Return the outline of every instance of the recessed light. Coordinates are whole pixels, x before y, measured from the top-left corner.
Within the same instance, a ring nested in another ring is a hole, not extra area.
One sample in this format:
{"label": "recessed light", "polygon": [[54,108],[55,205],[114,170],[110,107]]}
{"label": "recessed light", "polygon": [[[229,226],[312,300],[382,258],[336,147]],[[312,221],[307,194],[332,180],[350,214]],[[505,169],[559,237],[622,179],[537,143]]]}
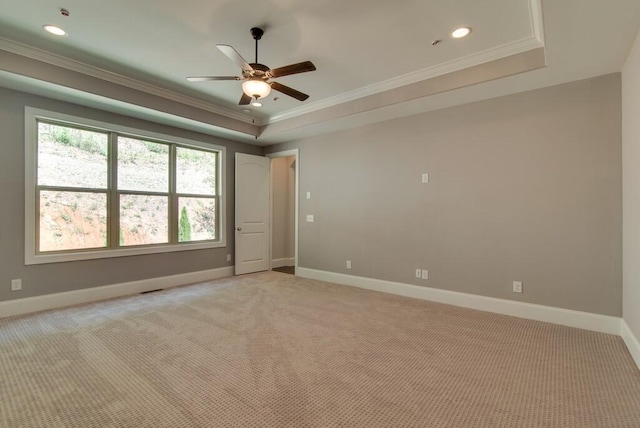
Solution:
{"label": "recessed light", "polygon": [[48,32],[55,35],[60,36],[66,36],[67,32],[61,28],[53,25],[44,25],[43,28]]}
{"label": "recessed light", "polygon": [[451,36],[454,38],[463,38],[469,35],[471,31],[472,30],[468,27],[460,27],[462,28],[458,28],[452,32]]}
{"label": "recessed light", "polygon": [[262,107],[262,103],[258,102],[259,101],[254,101],[252,104],[252,106],[257,107]]}

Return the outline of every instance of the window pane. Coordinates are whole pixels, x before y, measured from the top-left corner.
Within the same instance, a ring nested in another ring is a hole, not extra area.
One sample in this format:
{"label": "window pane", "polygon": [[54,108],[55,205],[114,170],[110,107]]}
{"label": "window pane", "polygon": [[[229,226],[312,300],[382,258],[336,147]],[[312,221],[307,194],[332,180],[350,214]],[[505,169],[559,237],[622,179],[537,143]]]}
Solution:
{"label": "window pane", "polygon": [[211,240],[216,239],[216,229],[215,225],[216,215],[216,198],[198,198],[180,197],[179,202],[178,241],[183,242],[207,240]]}
{"label": "window pane", "polygon": [[38,122],[38,151],[37,180],[39,185],[107,189],[108,150],[108,134],[78,129],[70,127]]}
{"label": "window pane", "polygon": [[138,195],[120,195],[120,245],[126,246],[133,245],[155,244],[168,242],[168,197],[164,196]]}
{"label": "window pane", "polygon": [[106,221],[107,211],[107,196],[102,193],[48,191],[40,191],[39,234],[39,250],[42,252],[106,247],[107,243]]}
{"label": "window pane", "polygon": [[124,137],[118,137],[118,189],[123,190],[160,192],[168,192],[169,150],[169,146],[165,144],[156,143]]}
{"label": "window pane", "polygon": [[216,153],[180,147],[176,148],[176,188],[178,193],[188,194],[209,195],[216,195]]}

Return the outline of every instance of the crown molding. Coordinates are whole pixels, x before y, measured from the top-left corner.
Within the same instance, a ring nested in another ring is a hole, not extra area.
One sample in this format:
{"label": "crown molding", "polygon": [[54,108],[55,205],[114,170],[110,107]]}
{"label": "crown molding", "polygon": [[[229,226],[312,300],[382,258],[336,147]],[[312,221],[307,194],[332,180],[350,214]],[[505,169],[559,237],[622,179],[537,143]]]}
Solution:
{"label": "crown molding", "polygon": [[440,76],[524,52],[544,46],[536,37],[529,37],[512,42],[469,55],[465,57],[453,60],[377,83],[312,103],[271,116],[268,121],[255,121],[258,126],[267,125],[327,108],[361,98]]}
{"label": "crown molding", "polygon": [[125,87],[154,95],[206,111],[246,123],[252,123],[252,118],[237,112],[191,97],[181,94],[129,77],[56,54],[18,42],[0,36],[0,49],[12,53],[35,60],[93,77]]}
{"label": "crown molding", "polygon": [[542,0],[529,0],[532,32],[534,37],[539,41],[542,46],[545,42],[544,32],[543,13]]}
{"label": "crown molding", "polygon": [[535,48],[544,47],[544,30],[542,0],[529,0],[530,21],[532,35],[528,37],[492,48],[464,57],[423,69],[401,76],[341,94],[283,112],[272,116],[267,120],[255,120],[258,127],[310,113],[339,104],[400,87],[470,67],[527,51]]}
{"label": "crown molding", "polygon": [[249,117],[241,113],[135,79],[75,60],[5,38],[0,37],[0,49],[29,58],[83,74],[126,87],[161,97],[169,100],[260,127],[307,114],[365,97],[468,68],[544,46],[544,33],[542,0],[529,0],[531,36],[440,64],[360,88],[285,111],[263,119]]}

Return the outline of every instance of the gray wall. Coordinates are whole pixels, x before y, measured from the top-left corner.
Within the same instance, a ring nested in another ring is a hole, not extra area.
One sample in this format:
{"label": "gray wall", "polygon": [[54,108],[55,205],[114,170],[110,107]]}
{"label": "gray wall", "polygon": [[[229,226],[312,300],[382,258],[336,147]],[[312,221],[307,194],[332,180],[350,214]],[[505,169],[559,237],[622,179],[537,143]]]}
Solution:
{"label": "gray wall", "polygon": [[[228,253],[233,254],[233,239],[234,157],[236,151],[254,154],[260,154],[260,148],[253,146],[122,116],[6,89],[0,88],[0,176],[0,264],[0,301],[125,282],[149,278],[217,268],[232,265],[225,260]],[[25,105],[122,125],[211,143],[227,147],[226,184],[227,208],[227,248],[222,248],[73,262],[24,266],[24,170],[25,166],[24,151],[24,109]],[[23,290],[19,292],[10,292],[10,280],[14,278],[23,278]]]}
{"label": "gray wall", "polygon": [[640,33],[623,69],[622,76],[622,106],[623,118],[622,122],[623,136],[623,194],[624,200],[623,223],[624,236],[623,241],[623,318],[637,339],[640,339],[640,45]]}
{"label": "gray wall", "polygon": [[272,162],[272,242],[272,251],[271,258],[274,260],[294,257],[295,220],[295,174],[294,165],[295,157],[274,158]]}
{"label": "gray wall", "polygon": [[[616,316],[622,315],[621,255],[621,78],[620,73],[485,101],[269,147],[265,153],[300,147],[301,196],[311,190],[312,200],[300,198],[299,265],[303,267],[585,311]],[[424,281],[414,278],[415,268],[429,269],[431,279]],[[511,290],[513,280],[524,281],[524,294],[514,294]],[[421,185],[420,175],[428,171],[431,182]],[[315,223],[304,222],[307,213],[315,215]],[[354,264],[351,270],[344,268],[347,258]]]}

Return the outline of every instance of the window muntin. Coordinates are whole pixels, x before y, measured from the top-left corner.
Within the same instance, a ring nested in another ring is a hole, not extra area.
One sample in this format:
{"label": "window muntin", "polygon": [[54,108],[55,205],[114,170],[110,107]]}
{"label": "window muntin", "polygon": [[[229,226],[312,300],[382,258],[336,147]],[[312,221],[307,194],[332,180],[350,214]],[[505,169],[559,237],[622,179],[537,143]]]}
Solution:
{"label": "window muntin", "polygon": [[[50,112],[41,116],[42,111],[26,107],[27,159],[26,213],[36,221],[27,221],[25,255],[27,264],[99,258],[225,246],[221,208],[223,202],[220,179],[223,175],[224,148],[187,140],[139,131]],[[178,185],[183,192],[176,192]]]}

